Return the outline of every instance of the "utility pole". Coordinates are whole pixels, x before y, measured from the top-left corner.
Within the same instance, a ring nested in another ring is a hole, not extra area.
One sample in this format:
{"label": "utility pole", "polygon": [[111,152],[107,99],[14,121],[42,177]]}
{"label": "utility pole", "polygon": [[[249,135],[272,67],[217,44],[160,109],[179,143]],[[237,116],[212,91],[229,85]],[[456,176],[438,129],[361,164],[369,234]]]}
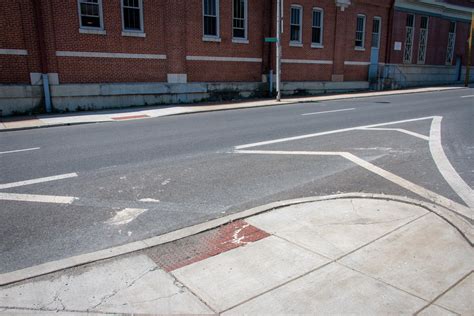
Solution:
{"label": "utility pole", "polygon": [[276,100],[279,102],[281,99],[281,61],[282,49],[281,45],[282,21],[282,0],[277,0],[277,15],[276,13],[277,18],[276,33],[277,31],[276,38],[276,86],[277,96]]}
{"label": "utility pole", "polygon": [[472,51],[474,27],[474,13],[473,11],[471,19],[471,23],[470,34],[468,42],[468,50],[466,68],[465,87],[468,87],[470,79],[470,71],[472,55]]}

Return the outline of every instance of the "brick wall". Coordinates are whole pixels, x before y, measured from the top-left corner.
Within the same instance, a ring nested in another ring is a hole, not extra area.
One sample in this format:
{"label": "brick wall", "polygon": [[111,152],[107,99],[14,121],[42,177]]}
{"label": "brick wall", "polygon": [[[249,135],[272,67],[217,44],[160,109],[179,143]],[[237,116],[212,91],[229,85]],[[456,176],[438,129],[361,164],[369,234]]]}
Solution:
{"label": "brick wall", "polygon": [[0,49],[9,50],[26,50],[28,55],[0,55],[0,83],[30,83],[29,74],[31,68],[37,68],[38,59],[34,57],[35,52],[29,44],[31,40],[30,36],[33,31],[34,35],[34,23],[31,18],[33,15],[33,7],[29,1],[0,1],[0,28],[1,32],[0,39]]}
{"label": "brick wall", "polygon": [[[27,55],[0,55],[0,83],[12,83],[29,84],[31,73],[47,72],[59,74],[59,83],[166,82],[168,74],[187,74],[188,82],[257,82],[271,69],[275,70],[275,44],[264,43],[263,38],[275,35],[275,0],[248,0],[248,43],[233,43],[232,38],[232,0],[220,0],[220,42],[203,41],[202,0],[144,0],[144,37],[123,36],[120,0],[103,0],[103,18],[105,34],[85,34],[79,31],[79,21],[77,0],[15,0],[0,2],[0,49],[18,49],[28,51]],[[379,62],[385,62],[388,53],[390,63],[402,63],[403,51],[393,51],[394,42],[405,42],[406,12],[395,10],[391,40],[387,47],[387,41],[392,1],[353,0],[351,5],[343,11],[335,5],[334,0],[286,0],[284,9],[283,58],[292,61],[283,64],[283,81],[319,81],[342,80],[348,81],[367,80],[368,64],[370,60],[373,18],[380,17],[382,21],[379,56]],[[429,16],[429,37],[426,64],[441,65],[445,64],[449,19]],[[57,52],[89,52],[154,55],[166,56],[166,60],[86,57],[57,57]],[[293,3],[303,7],[302,35],[302,47],[290,46],[290,7]],[[311,48],[312,7],[324,9],[323,48]],[[457,29],[455,55],[466,59],[465,52],[469,27],[468,23],[458,21]],[[356,20],[357,14],[366,15],[365,50],[354,49]],[[36,21],[34,4],[38,5],[44,32],[45,53],[43,60],[39,51],[40,38]],[[416,14],[412,64],[417,62],[420,15]],[[238,58],[233,61],[216,61],[188,60],[196,56]],[[459,0],[450,2],[457,4],[465,3]],[[252,62],[241,59],[251,58]]]}
{"label": "brick wall", "polygon": [[[446,59],[448,41],[448,37],[450,21],[455,19],[442,18],[425,14],[418,14],[412,13],[415,17],[414,39],[413,46],[412,60],[411,64],[418,64],[418,56],[420,29],[421,16],[428,16],[429,20],[428,25],[428,41],[425,65],[445,65]],[[400,64],[403,63],[403,56],[405,44],[407,12],[400,11],[396,10],[394,14],[394,18],[391,48],[391,54],[390,63]],[[464,65],[466,62],[466,43],[469,36],[469,23],[457,20],[456,23],[456,38],[455,51],[453,61],[453,66],[456,61],[456,57],[461,57]],[[395,42],[402,42],[402,49],[399,51],[392,50]]]}

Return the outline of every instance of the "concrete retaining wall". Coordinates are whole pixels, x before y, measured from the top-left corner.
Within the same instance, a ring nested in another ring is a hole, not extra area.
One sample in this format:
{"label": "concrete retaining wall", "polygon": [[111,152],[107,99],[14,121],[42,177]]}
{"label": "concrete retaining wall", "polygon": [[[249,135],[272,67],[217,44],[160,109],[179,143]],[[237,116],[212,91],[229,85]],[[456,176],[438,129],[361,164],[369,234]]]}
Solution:
{"label": "concrete retaining wall", "polygon": [[[466,68],[464,66],[461,75],[461,80],[458,81],[457,78],[458,71],[456,66],[446,66],[424,65],[409,65],[399,64],[398,67],[402,73],[406,76],[406,86],[410,87],[417,86],[427,86],[445,84],[450,84],[464,82]],[[474,81],[474,69],[471,69],[471,81]]]}
{"label": "concrete retaining wall", "polygon": [[38,86],[22,85],[0,85],[0,115],[6,115],[26,113],[41,109],[42,104],[42,98],[43,94],[42,87]]}
{"label": "concrete retaining wall", "polygon": [[[133,106],[139,106],[167,104],[190,103],[210,100],[215,101],[259,97],[268,95],[268,84],[259,82],[241,82],[237,83],[129,83],[107,84],[63,84],[51,86],[51,92],[53,107],[56,111],[70,111],[121,108]],[[7,115],[34,112],[40,110],[42,105],[42,86],[0,85],[0,109],[3,115]],[[368,89],[368,82],[288,82],[282,84],[282,91],[284,95],[305,94],[318,94],[322,93],[363,90]]]}

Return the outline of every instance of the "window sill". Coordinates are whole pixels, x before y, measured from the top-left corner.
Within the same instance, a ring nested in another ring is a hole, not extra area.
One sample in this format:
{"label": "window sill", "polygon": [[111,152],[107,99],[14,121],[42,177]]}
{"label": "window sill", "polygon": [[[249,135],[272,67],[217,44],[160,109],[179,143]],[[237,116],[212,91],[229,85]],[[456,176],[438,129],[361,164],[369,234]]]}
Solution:
{"label": "window sill", "polygon": [[355,47],[354,50],[359,51],[365,51],[365,48],[363,47]]}
{"label": "window sill", "polygon": [[303,44],[301,43],[295,42],[291,42],[290,41],[289,46],[294,47],[303,47]]}
{"label": "window sill", "polygon": [[202,39],[202,41],[207,42],[221,42],[221,38],[219,37],[210,37],[204,36]]}
{"label": "window sill", "polygon": [[122,36],[131,37],[139,37],[144,38],[146,37],[146,33],[142,32],[125,31],[122,31]]}
{"label": "window sill", "polygon": [[318,44],[311,44],[311,48],[320,49],[324,48],[324,45]]}
{"label": "window sill", "polygon": [[249,44],[249,40],[247,39],[237,38],[233,38],[232,41],[232,43],[243,44]]}
{"label": "window sill", "polygon": [[80,28],[79,31],[79,33],[84,34],[104,35],[106,35],[106,31],[101,29],[90,29]]}

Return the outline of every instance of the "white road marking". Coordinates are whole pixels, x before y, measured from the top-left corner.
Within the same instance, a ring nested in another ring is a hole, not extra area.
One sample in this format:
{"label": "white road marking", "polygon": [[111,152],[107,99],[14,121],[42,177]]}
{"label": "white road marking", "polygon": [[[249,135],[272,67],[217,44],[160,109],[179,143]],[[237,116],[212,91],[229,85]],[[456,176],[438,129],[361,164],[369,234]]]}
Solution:
{"label": "white road marking", "polygon": [[461,96],[461,98],[469,98],[474,97],[474,95],[467,95],[465,96]]}
{"label": "white road marking", "polygon": [[337,155],[343,157],[360,166],[404,188],[420,196],[436,203],[469,218],[472,218],[472,211],[465,206],[455,202],[427,189],[424,188],[396,175],[383,169],[352,154],[347,152],[325,152],[303,151],[276,151],[254,150],[236,150],[235,153],[246,154],[260,154],[283,155],[310,155],[319,156]]}
{"label": "white road marking", "polygon": [[401,123],[418,121],[423,120],[431,119],[434,117],[432,116],[428,117],[424,117],[412,119],[382,123],[363,126],[354,127],[317,133],[301,135],[292,137],[276,139],[272,140],[254,143],[236,146],[235,147],[236,150],[266,145],[284,142],[303,139],[339,133],[356,130],[362,128],[367,128],[383,126],[388,125],[392,125]]}
{"label": "white road marking", "polygon": [[430,138],[429,137],[418,133],[403,129],[397,128],[358,128],[361,130],[365,130],[384,131],[395,131],[407,134],[412,136],[417,137],[424,140],[429,141]]}
{"label": "white road marking", "polygon": [[49,203],[56,204],[70,204],[74,201],[80,199],[76,197],[62,196],[36,195],[26,194],[3,193],[0,193],[0,200],[12,201],[29,202]]}
{"label": "white road marking", "polygon": [[323,156],[333,156],[337,155],[341,156],[345,153],[343,152],[331,152],[309,151],[282,151],[262,150],[235,150],[234,153],[243,154],[257,154],[270,155],[268,154],[277,155],[302,155]]}
{"label": "white road marking", "polygon": [[149,198],[145,198],[138,200],[141,202],[152,202],[156,203],[160,202],[160,200]]}
{"label": "white road marking", "polygon": [[147,209],[146,209],[125,208],[127,209],[121,210],[123,211],[118,211],[114,217],[106,221],[106,224],[111,225],[119,226],[120,225],[124,225],[129,223],[136,219],[138,216],[147,211]]}
{"label": "white road marking", "polygon": [[438,169],[446,181],[459,196],[469,207],[474,208],[474,192],[466,182],[461,178],[449,161],[443,149],[441,138],[441,125],[442,117],[435,117],[432,122],[430,133],[430,138],[429,145],[432,156]]}
{"label": "white road marking", "polygon": [[310,113],[300,114],[303,116],[316,115],[320,114],[333,113],[337,112],[348,111],[355,110],[355,108],[350,108],[346,109],[332,110],[328,111],[314,112]]}
{"label": "white road marking", "polygon": [[0,184],[0,190],[4,189],[17,187],[46,182],[55,181],[70,178],[76,177],[79,176],[75,173],[70,173],[68,174],[59,175],[53,176],[40,178],[29,180],[10,183],[4,184]]}
{"label": "white road marking", "polygon": [[37,147],[33,148],[29,148],[25,149],[15,150],[0,152],[0,154],[5,154],[16,153],[29,151],[38,150],[40,149],[40,147]]}

